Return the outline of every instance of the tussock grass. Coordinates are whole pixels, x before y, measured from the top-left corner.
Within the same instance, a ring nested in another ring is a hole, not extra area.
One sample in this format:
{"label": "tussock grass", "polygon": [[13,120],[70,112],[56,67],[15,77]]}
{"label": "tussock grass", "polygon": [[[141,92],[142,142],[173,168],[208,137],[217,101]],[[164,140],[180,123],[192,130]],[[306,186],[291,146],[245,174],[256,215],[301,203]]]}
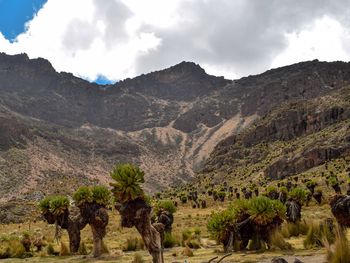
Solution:
{"label": "tussock grass", "polygon": [[323,240],[328,240],[328,242],[333,243],[335,238],[335,236],[331,229],[324,223],[320,223],[312,222],[309,229],[305,239],[304,242],[304,247],[307,249],[321,247],[323,246]]}
{"label": "tussock grass", "polygon": [[323,243],[326,249],[328,263],[350,263],[350,249],[349,242],[347,238],[342,229],[338,226],[337,225],[334,244],[331,244],[330,241],[325,238],[323,239]]}
{"label": "tussock grass", "polygon": [[295,223],[291,223],[287,222],[282,225],[281,232],[284,238],[297,237],[300,235],[306,235],[308,232],[310,223],[307,223],[304,219],[303,221]]}
{"label": "tussock grass", "polygon": [[273,231],[270,236],[269,239],[269,243],[271,247],[271,249],[290,250],[292,249],[292,245],[290,243],[286,242],[280,230],[276,229],[278,230]]}
{"label": "tussock grass", "polygon": [[70,255],[70,252],[68,246],[63,242],[61,242],[60,245],[60,254],[58,255],[62,256],[66,256]]}
{"label": "tussock grass", "polygon": [[132,261],[132,263],[143,263],[145,262],[141,254],[137,253],[136,252]]}

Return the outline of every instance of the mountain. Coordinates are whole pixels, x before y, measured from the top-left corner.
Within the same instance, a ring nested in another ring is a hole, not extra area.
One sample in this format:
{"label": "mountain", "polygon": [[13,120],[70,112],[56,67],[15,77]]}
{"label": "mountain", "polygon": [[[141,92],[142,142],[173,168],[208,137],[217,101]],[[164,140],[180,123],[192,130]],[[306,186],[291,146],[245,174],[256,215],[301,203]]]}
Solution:
{"label": "mountain", "polygon": [[254,179],[258,180],[264,178],[279,180],[303,173],[313,168],[326,163],[334,159],[350,157],[350,85],[341,89],[313,99],[284,103],[275,108],[240,134],[230,136],[218,144],[211,155],[202,171],[204,175],[208,176],[214,181],[219,181],[223,178],[235,180]]}
{"label": "mountain", "polygon": [[[135,162],[146,172],[146,188],[152,192],[192,180],[196,172],[213,177],[223,172],[233,174],[232,168],[242,164],[241,157],[262,159],[255,147],[263,140],[280,141],[311,135],[347,120],[348,114],[341,94],[350,81],[350,64],[342,62],[328,62],[311,61],[271,70],[259,75],[246,77],[235,81],[209,75],[197,64],[190,62],[183,62],[167,69],[124,80],[113,85],[101,85],[93,84],[63,72],[57,73],[46,59],[30,59],[24,54],[12,56],[0,53],[0,184],[0,201],[21,197],[32,201],[52,192],[69,193],[82,184],[109,183],[108,173],[114,164],[120,162]],[[263,167],[265,173],[272,177],[282,177],[297,171],[298,156],[294,155],[295,162],[285,162],[290,172],[280,175],[277,169],[281,165],[275,158],[276,164]],[[326,119],[313,127],[307,124],[310,119],[303,117],[311,104],[318,110],[320,100],[325,101],[322,115],[314,117]],[[335,105],[328,98],[341,101],[338,108],[331,108]],[[344,149],[333,156],[339,156],[348,150]],[[338,142],[330,140],[329,144]]]}

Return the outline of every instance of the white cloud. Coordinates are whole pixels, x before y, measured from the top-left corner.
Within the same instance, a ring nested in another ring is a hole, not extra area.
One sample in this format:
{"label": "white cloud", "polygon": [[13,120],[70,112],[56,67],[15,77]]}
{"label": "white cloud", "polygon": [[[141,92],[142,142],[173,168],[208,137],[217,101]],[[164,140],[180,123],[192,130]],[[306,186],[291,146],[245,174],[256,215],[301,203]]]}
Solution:
{"label": "white cloud", "polygon": [[90,0],[49,0],[33,19],[27,25],[27,31],[19,35],[14,43],[10,43],[1,34],[0,39],[0,50],[10,54],[26,52],[31,58],[42,57],[49,59],[57,71],[67,71],[79,76],[92,80],[96,79],[98,75],[103,75],[112,80],[128,77],[135,75],[134,62],[138,55],[147,53],[151,49],[155,48],[161,41],[151,32],[141,32],[130,26],[134,17],[133,13],[124,3],[114,0],[106,0],[102,1]]}
{"label": "white cloud", "polygon": [[0,32],[0,51],[13,54],[26,52],[31,58],[42,57],[49,59],[57,71],[67,71],[90,80],[96,79],[100,74],[114,81],[170,66],[183,60],[191,60],[202,65],[208,73],[233,78],[248,74],[258,73],[272,66],[279,66],[305,60],[317,58],[321,60],[348,60],[350,52],[349,15],[350,8],[346,4],[349,0],[335,0],[331,2],[314,0],[307,1],[297,0],[276,1],[246,0],[231,1],[227,0],[97,0],[49,0],[28,24],[26,32],[18,36],[14,44],[7,41]]}
{"label": "white cloud", "polygon": [[298,62],[308,60],[318,59],[322,61],[349,60],[350,58],[343,45],[342,39],[350,36],[349,35],[340,23],[334,19],[324,16],[323,18],[317,19],[311,27],[298,33],[295,32],[286,34],[289,44],[285,51],[276,57],[272,63],[272,67],[277,67],[295,63]]}

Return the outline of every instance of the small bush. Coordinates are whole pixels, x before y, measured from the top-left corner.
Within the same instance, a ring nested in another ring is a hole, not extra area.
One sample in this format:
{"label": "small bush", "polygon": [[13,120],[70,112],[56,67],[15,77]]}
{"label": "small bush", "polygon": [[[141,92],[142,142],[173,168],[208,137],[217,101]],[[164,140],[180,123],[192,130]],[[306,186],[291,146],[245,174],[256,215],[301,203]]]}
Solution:
{"label": "small bush", "polygon": [[201,247],[199,239],[190,239],[192,240],[188,240],[187,243],[188,247],[194,249],[199,249]]}
{"label": "small bush", "polygon": [[13,258],[24,258],[29,256],[31,255],[27,253],[24,246],[23,245],[18,238],[10,238],[7,243],[7,248],[5,251],[5,252],[9,252],[10,257]]}
{"label": "small bush", "polygon": [[165,232],[163,245],[164,245],[165,248],[171,248],[175,246],[177,242],[176,241],[175,237],[170,233],[169,232]]}
{"label": "small bush", "polygon": [[190,248],[196,249],[200,248],[200,230],[197,228],[193,229],[185,229],[182,233],[182,246],[187,246]]}
{"label": "small bush", "polygon": [[46,249],[47,250],[47,254],[50,255],[55,255],[56,254],[53,246],[51,243],[49,243]]}
{"label": "small bush", "polygon": [[12,257],[11,256],[10,250],[8,246],[3,245],[1,246],[0,247],[0,259],[4,259]]}
{"label": "small bush", "polygon": [[182,204],[188,203],[187,202],[187,197],[183,195],[181,197],[180,195],[180,200]]}
{"label": "small bush", "polygon": [[125,246],[123,250],[126,251],[133,251],[142,250],[144,248],[144,244],[143,241],[136,237],[130,237],[132,238],[128,238]]}

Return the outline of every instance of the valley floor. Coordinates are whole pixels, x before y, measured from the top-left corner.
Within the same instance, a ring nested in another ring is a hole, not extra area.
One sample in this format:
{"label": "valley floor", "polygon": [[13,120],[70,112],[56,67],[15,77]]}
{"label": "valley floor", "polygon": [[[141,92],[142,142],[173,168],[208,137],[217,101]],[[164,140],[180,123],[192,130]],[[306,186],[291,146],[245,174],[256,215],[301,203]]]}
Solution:
{"label": "valley floor", "polygon": [[[211,240],[206,227],[207,220],[212,211],[224,208],[227,204],[210,202],[208,208],[204,209],[194,209],[187,205],[180,206],[175,215],[173,227],[173,234],[177,241],[178,245],[173,248],[165,250],[165,262],[183,262],[192,263],[207,262],[212,258],[216,256],[223,257],[222,247]],[[98,259],[94,259],[89,256],[49,256],[45,253],[35,253],[33,258],[19,259],[4,259],[3,262],[107,262],[133,262],[136,253],[142,256],[145,262],[151,262],[151,259],[146,250],[133,251],[127,252],[122,249],[126,247],[127,239],[134,238],[140,238],[135,229],[124,229],[120,227],[120,219],[118,214],[114,211],[110,213],[110,222],[108,226],[107,235],[104,241],[110,253]],[[260,253],[250,251],[244,252],[235,252],[230,256],[224,259],[223,262],[267,262],[271,262],[272,258],[281,256],[289,262],[294,262],[295,257],[299,259],[303,262],[311,263],[315,262],[319,263],[326,262],[325,249],[304,249],[303,242],[306,236],[300,236],[295,238],[286,239],[293,247],[293,251],[283,251],[277,250]],[[52,243],[56,252],[60,250],[60,245],[54,241],[55,226],[46,224],[45,222],[39,221],[30,223],[20,224],[0,225],[0,236],[17,236],[24,232],[28,232],[35,236],[42,235],[47,243]],[[201,248],[197,249],[193,249],[193,257],[188,257],[183,254],[185,248],[180,245],[182,233],[187,228],[197,228],[200,230],[201,242]],[[316,221],[330,217],[330,210],[328,205],[321,206],[312,206],[303,208],[303,218],[309,220]],[[88,253],[92,248],[91,229],[87,226],[82,232],[82,240],[86,245]],[[62,241],[68,246],[68,238],[66,232],[62,231]]]}

